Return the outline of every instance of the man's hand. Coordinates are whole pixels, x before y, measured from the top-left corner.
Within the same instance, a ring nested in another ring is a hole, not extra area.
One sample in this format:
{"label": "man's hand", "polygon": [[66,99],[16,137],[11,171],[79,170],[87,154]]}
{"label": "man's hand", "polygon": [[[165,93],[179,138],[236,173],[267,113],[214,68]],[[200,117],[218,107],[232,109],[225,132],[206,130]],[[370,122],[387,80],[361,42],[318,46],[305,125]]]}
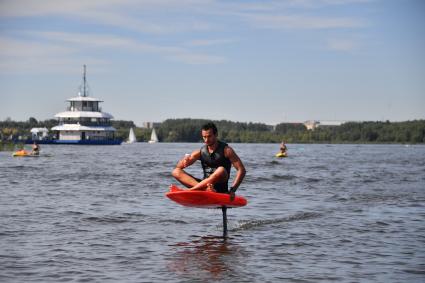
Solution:
{"label": "man's hand", "polygon": [[229,192],[230,196],[230,201],[233,201],[235,197],[236,188],[232,187],[231,187]]}

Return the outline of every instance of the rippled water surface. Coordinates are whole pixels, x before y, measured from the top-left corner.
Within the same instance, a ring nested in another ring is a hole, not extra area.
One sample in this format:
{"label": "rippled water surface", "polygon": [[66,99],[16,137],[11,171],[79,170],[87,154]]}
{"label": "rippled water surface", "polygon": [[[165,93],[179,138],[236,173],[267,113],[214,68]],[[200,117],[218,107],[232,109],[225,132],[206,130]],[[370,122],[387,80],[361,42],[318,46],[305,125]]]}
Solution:
{"label": "rippled water surface", "polygon": [[[229,240],[222,241],[222,218],[220,210],[188,208],[177,205],[163,196],[172,181],[170,173],[177,160],[186,153],[198,148],[201,144],[139,144],[118,146],[76,146],[42,145],[42,156],[37,158],[12,158],[10,152],[0,152],[0,282],[11,282],[245,282],[425,282],[425,146],[383,145],[289,145],[289,158],[280,159],[274,158],[279,145],[247,144],[232,144],[234,148],[244,162],[248,172],[245,180],[238,192],[248,198],[248,206],[229,210]],[[200,176],[200,164],[194,164],[191,173]]]}

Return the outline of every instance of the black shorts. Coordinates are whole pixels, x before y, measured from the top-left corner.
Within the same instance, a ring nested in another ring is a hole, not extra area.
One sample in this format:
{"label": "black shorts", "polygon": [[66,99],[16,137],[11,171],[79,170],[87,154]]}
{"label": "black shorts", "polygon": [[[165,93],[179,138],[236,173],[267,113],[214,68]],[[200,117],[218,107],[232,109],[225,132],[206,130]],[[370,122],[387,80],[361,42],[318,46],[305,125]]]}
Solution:
{"label": "black shorts", "polygon": [[[218,183],[214,184],[214,189],[215,189],[217,193],[229,193],[228,188],[228,184],[227,182],[225,183]],[[198,178],[194,178],[198,181],[196,182],[201,182],[202,180]]]}

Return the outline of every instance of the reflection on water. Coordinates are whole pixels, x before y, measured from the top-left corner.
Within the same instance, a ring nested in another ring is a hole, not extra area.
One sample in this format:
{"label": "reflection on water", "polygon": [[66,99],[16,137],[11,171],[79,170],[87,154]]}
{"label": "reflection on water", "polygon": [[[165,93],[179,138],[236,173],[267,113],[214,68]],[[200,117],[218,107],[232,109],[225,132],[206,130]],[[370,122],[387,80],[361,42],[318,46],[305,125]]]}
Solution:
{"label": "reflection on water", "polygon": [[174,255],[169,259],[170,263],[168,265],[169,269],[182,277],[196,278],[202,281],[210,279],[218,280],[224,278],[229,279],[238,274],[237,269],[241,266],[244,253],[243,248],[237,244],[235,240],[229,239],[225,240],[221,237],[213,236],[206,236],[200,237],[194,236],[196,239],[190,242],[181,242],[171,245]]}

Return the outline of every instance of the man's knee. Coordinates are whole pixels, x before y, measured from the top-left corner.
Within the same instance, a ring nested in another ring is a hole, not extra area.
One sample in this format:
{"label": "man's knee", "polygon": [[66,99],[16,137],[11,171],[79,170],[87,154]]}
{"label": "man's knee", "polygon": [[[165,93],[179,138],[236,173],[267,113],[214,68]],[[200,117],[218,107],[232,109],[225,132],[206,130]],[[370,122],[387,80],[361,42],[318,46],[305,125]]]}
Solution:
{"label": "man's knee", "polygon": [[175,178],[179,178],[180,177],[183,170],[179,168],[175,168],[172,172],[172,176]]}
{"label": "man's knee", "polygon": [[214,173],[215,174],[221,179],[223,179],[223,180],[228,178],[228,174],[225,168],[221,166],[217,168]]}

